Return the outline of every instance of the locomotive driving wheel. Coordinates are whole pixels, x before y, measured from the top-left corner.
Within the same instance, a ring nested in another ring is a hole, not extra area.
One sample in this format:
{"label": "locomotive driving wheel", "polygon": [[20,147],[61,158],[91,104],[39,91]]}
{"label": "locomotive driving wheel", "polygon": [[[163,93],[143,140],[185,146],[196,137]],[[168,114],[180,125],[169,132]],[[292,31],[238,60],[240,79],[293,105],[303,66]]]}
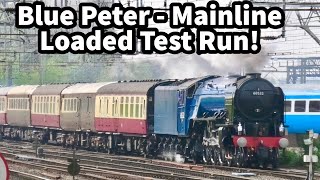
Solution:
{"label": "locomotive driving wheel", "polygon": [[244,153],[243,148],[237,148],[236,154],[235,161],[237,167],[243,167],[244,165]]}
{"label": "locomotive driving wheel", "polygon": [[232,166],[232,158],[229,153],[229,152],[224,149],[222,149],[220,155],[221,153],[222,165],[226,165],[230,167]]}
{"label": "locomotive driving wheel", "polygon": [[209,164],[213,162],[211,160],[212,158],[212,152],[211,148],[207,147],[205,147],[203,154],[203,161],[205,164]]}
{"label": "locomotive driving wheel", "polygon": [[218,147],[214,147],[213,149],[213,153],[212,153],[213,155],[211,159],[212,163],[216,165],[220,165],[223,166],[222,154],[220,148]]}

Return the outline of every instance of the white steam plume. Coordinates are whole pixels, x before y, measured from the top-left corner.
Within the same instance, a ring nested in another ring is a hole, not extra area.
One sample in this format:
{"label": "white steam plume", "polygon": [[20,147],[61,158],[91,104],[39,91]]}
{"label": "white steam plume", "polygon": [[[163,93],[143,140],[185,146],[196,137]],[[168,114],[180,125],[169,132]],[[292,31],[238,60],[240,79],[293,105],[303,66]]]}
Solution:
{"label": "white steam plume", "polygon": [[123,57],[127,63],[114,66],[110,71],[114,76],[117,74],[117,80],[122,79],[147,79],[149,78],[164,79],[168,78],[173,79],[179,79],[203,76],[206,75],[218,75],[239,74],[256,72],[260,72],[263,67],[268,61],[265,50],[263,48],[259,54],[206,54],[202,55],[192,54],[181,54],[173,55],[169,54],[159,55],[138,55],[127,57]]}

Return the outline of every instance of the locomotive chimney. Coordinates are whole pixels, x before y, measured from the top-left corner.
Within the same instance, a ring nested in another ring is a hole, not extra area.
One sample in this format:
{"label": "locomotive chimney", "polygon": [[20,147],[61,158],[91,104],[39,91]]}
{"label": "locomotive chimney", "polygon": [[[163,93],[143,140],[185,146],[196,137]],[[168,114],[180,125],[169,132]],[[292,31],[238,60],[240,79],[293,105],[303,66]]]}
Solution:
{"label": "locomotive chimney", "polygon": [[251,78],[261,78],[261,73],[248,73],[247,72],[246,77]]}

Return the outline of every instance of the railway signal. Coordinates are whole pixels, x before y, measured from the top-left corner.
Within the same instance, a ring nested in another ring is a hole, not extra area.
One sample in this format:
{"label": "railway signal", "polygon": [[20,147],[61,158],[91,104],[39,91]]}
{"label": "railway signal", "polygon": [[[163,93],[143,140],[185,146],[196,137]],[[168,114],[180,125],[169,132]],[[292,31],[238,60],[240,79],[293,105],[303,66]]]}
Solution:
{"label": "railway signal", "polygon": [[67,169],[69,174],[73,176],[73,180],[74,179],[76,178],[74,177],[80,173],[80,165],[77,163],[81,161],[80,160],[75,158],[75,149],[73,149],[73,158],[68,159],[68,162],[72,162],[68,165],[68,169]]}
{"label": "railway signal", "polygon": [[317,139],[319,135],[318,133],[314,133],[313,130],[308,130],[310,131],[306,131],[309,133],[309,137],[308,139],[304,139],[304,144],[308,146],[309,146],[309,155],[304,155],[303,160],[305,161],[303,162],[309,163],[308,175],[307,180],[312,180],[313,178],[313,163],[318,162],[318,156],[314,155],[313,154],[314,149],[313,144],[314,139]]}

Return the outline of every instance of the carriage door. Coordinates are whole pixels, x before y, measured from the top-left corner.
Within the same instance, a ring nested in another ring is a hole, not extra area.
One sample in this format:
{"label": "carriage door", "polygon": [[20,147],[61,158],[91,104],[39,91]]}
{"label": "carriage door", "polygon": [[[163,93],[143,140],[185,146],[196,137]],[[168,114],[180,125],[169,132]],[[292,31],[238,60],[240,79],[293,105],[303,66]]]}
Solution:
{"label": "carriage door", "polygon": [[92,105],[93,101],[91,97],[83,97],[83,103],[81,115],[82,127],[83,129],[88,130],[92,130],[93,128],[93,120]]}
{"label": "carriage door", "polygon": [[185,112],[186,96],[186,91],[184,90],[181,90],[177,91],[178,100],[177,119],[178,120],[177,122],[178,134],[181,135],[185,135],[185,126],[186,122],[185,117]]}
{"label": "carriage door", "polygon": [[77,120],[78,120],[78,125],[77,129],[80,130],[81,130],[81,116],[82,102],[81,97],[77,97],[76,102],[77,100],[76,105],[76,111],[75,115]]}

